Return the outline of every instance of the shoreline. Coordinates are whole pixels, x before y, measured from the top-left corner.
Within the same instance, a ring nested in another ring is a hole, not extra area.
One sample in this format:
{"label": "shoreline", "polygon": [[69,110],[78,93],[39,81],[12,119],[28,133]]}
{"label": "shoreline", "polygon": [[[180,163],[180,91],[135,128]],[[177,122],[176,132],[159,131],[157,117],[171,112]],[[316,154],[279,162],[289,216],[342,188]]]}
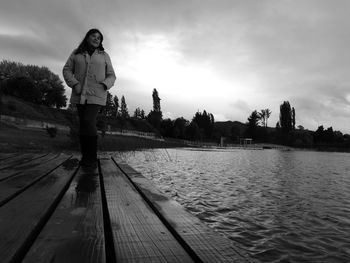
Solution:
{"label": "shoreline", "polygon": [[[257,143],[247,147],[243,147],[238,145],[233,147],[208,146],[204,146],[185,144],[181,141],[167,140],[155,140],[148,138],[132,136],[112,134],[106,134],[103,136],[99,133],[98,152],[104,152],[119,151],[123,152],[128,151],[134,151],[146,149],[169,148],[191,148],[201,150],[235,150],[239,149],[250,150],[270,150],[270,149],[286,151],[304,151],[331,152],[350,153],[350,149],[334,147],[297,148],[281,145],[262,143]],[[28,152],[57,151],[69,153],[75,153],[79,152],[79,148],[78,141],[74,142],[69,138],[69,132],[58,130],[56,137],[51,138],[45,129],[17,127],[0,121],[0,152]]]}
{"label": "shoreline", "polygon": [[[79,152],[78,137],[75,142],[69,137],[69,133],[61,130],[58,130],[56,137],[51,138],[45,129],[21,128],[1,122],[0,123],[0,152],[20,152],[25,151],[30,152],[53,151],[58,151],[71,153],[72,152]],[[144,149],[161,148],[166,148],[183,147],[184,145],[176,142],[163,140],[156,140],[140,137],[120,135],[113,135],[107,134],[103,136],[99,135],[98,150],[103,152],[110,151],[131,151]]]}

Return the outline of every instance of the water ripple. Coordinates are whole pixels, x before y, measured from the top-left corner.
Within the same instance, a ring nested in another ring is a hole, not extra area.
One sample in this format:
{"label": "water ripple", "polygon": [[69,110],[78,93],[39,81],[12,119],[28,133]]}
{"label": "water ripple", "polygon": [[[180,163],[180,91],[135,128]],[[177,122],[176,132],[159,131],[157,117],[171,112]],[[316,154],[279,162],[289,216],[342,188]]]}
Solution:
{"label": "water ripple", "polygon": [[123,156],[124,160],[155,182],[160,189],[183,205],[190,212],[197,216],[211,227],[223,233],[240,246],[248,251],[252,257],[262,262],[350,262],[350,172],[349,153],[327,153],[307,151],[287,151],[268,150],[264,151],[244,150],[216,151],[202,151],[178,149],[158,150],[135,152]]}

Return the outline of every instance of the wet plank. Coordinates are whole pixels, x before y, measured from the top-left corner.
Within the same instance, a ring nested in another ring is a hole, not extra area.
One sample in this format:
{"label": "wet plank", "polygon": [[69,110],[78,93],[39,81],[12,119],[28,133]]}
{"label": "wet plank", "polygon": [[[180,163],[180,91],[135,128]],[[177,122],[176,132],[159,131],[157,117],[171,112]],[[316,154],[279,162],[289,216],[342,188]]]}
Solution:
{"label": "wet plank", "polygon": [[98,171],[97,169],[89,171],[79,169],[70,186],[53,214],[32,246],[22,262],[30,263],[45,262],[62,262],[66,263],[87,262],[96,263],[101,262],[105,262],[105,252],[104,237],[103,218],[101,200],[101,194]]}
{"label": "wet plank", "polygon": [[101,159],[101,165],[107,202],[113,234],[114,245],[117,262],[194,262],[183,248],[177,241],[145,202],[135,189],[116,166],[109,157],[108,159]]}
{"label": "wet plank", "polygon": [[152,203],[162,216],[171,226],[182,239],[187,243],[202,262],[251,262],[251,261],[244,251],[240,250],[234,246],[233,242],[227,238],[222,236],[206,225],[193,215],[188,212],[178,203],[168,197],[154,186],[151,181],[147,179],[141,174],[125,163],[118,163],[119,166],[137,186],[145,197]]}
{"label": "wet plank", "polygon": [[11,177],[19,175],[25,173],[29,170],[37,166],[39,166],[50,160],[54,159],[60,155],[59,153],[50,153],[52,154],[38,155],[37,157],[27,161],[28,162],[20,163],[15,163],[6,167],[2,169],[0,169],[0,182],[6,180]]}
{"label": "wet plank", "polygon": [[45,162],[36,164],[33,168],[29,168],[25,170],[21,168],[17,169],[21,171],[14,175],[16,176],[11,177],[6,180],[0,181],[0,207],[23,192],[34,184],[43,179],[45,176],[50,175],[50,171],[51,171],[68,159],[70,156],[63,154],[53,154],[49,156],[45,156],[45,159],[40,161],[47,161]]}
{"label": "wet plank", "polygon": [[0,208],[0,248],[1,262],[5,263],[10,262],[19,262],[49,217],[64,193],[77,166],[77,160],[69,159],[56,169],[18,196]]}
{"label": "wet plank", "polygon": [[26,154],[22,154],[14,156],[14,157],[3,160],[0,161],[0,169],[2,174],[2,170],[6,169],[19,165],[24,164],[31,161],[41,157],[47,155],[47,153],[43,154],[31,153],[24,153]]}

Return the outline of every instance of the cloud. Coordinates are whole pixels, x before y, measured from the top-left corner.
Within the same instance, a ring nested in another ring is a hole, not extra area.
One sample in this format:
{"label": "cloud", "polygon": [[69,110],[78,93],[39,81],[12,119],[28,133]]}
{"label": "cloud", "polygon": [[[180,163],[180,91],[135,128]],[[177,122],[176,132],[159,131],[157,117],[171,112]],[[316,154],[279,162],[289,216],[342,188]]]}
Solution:
{"label": "cloud", "polygon": [[1,57],[5,57],[10,55],[12,56],[16,56],[20,57],[25,56],[36,57],[37,59],[46,58],[59,58],[60,56],[58,52],[49,45],[43,42],[39,39],[31,36],[22,36],[0,35],[0,52]]}
{"label": "cloud", "polygon": [[319,126],[323,125],[325,127],[333,127],[334,130],[340,130],[346,133],[349,133],[348,122],[350,115],[350,108],[349,103],[345,104],[341,103],[338,104],[333,101],[327,97],[324,97],[324,100],[321,99],[319,100],[305,97],[303,98],[298,98],[293,100],[293,104],[291,106],[295,107],[296,111],[296,115],[297,125],[301,125],[309,129],[316,130]]}
{"label": "cloud", "polygon": [[[349,1],[343,0],[332,1],[324,0],[293,1],[289,0],[222,0],[218,1],[204,0],[154,0],[104,1],[68,0],[33,0],[24,2],[19,0],[6,0],[1,2],[0,19],[0,57],[30,64],[45,65],[61,76],[61,69],[70,52],[79,44],[88,29],[98,26],[105,35],[105,46],[110,54],[116,69],[117,77],[116,87],[111,91],[120,96],[125,95],[130,107],[150,109],[152,105],[151,94],[153,88],[157,88],[160,93],[165,112],[170,112],[175,116],[190,118],[200,108],[232,120],[244,121],[253,110],[267,108],[272,109],[271,124],[278,120],[279,104],[288,99],[297,110],[297,121],[307,128],[322,122],[337,125],[350,133],[350,127],[346,125],[349,116],[350,56],[348,49],[350,45]],[[153,45],[153,52],[158,56],[160,68],[172,65],[171,71],[157,78],[158,71],[153,72],[150,66],[146,75],[137,75],[135,69],[142,64],[146,69],[151,58],[136,60],[150,50],[149,45]],[[184,96],[184,91],[196,91],[198,95]],[[188,72],[197,72],[194,78],[185,77]],[[185,76],[181,79],[172,80],[180,76]]]}
{"label": "cloud", "polygon": [[216,121],[228,121],[231,120],[224,115],[222,114],[217,114],[213,113],[214,119]]}

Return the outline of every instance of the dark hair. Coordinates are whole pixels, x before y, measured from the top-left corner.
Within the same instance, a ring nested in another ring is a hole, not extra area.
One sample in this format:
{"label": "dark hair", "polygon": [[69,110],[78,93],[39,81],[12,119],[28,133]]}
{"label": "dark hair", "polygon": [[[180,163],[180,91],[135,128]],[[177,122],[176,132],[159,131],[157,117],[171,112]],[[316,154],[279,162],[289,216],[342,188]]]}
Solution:
{"label": "dark hair", "polygon": [[78,47],[75,52],[75,54],[84,53],[84,52],[89,50],[89,45],[87,41],[88,37],[92,34],[97,33],[99,33],[101,37],[101,41],[99,47],[97,49],[101,51],[104,51],[104,48],[102,44],[103,40],[103,36],[99,29],[93,28],[94,29],[90,29],[86,34],[83,40]]}

